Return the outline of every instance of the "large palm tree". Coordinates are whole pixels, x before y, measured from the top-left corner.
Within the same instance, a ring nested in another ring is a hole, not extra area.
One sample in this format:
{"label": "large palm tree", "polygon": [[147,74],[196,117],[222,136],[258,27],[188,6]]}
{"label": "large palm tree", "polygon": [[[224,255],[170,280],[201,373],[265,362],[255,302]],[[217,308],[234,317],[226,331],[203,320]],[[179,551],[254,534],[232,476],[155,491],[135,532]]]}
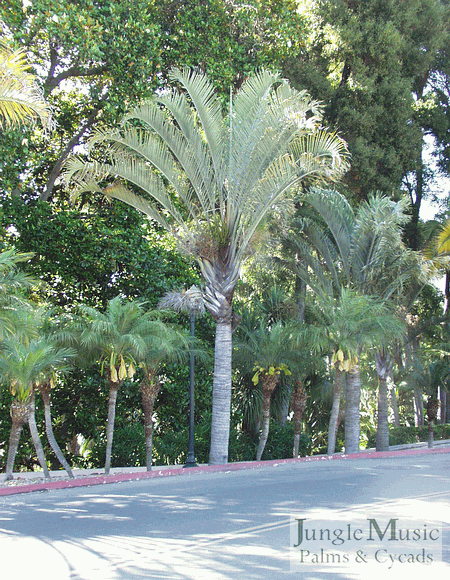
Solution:
{"label": "large palm tree", "polygon": [[42,92],[33,75],[29,73],[30,67],[27,62],[25,52],[21,49],[14,51],[6,44],[0,41],[0,126],[4,125],[9,127],[32,122],[39,119],[44,126],[48,125],[50,117],[50,107],[45,101]]}
{"label": "large palm tree", "polygon": [[[351,288],[364,295],[378,297],[394,306],[401,302],[402,293],[412,279],[420,274],[420,257],[406,247],[402,239],[402,225],[407,221],[406,202],[394,202],[378,194],[371,197],[354,211],[344,196],[335,191],[312,189],[307,198],[307,203],[317,212],[297,221],[287,236],[288,243],[295,252],[294,270],[318,295],[336,297],[343,288]],[[384,448],[387,436],[387,400],[386,364],[389,354],[389,339],[399,338],[402,332],[402,326],[399,321],[395,326],[397,330],[394,335],[386,333],[384,342],[378,341],[379,348],[376,357],[380,391],[378,412],[380,419],[379,424],[378,449]],[[347,388],[352,393],[346,400],[347,418],[359,422],[359,395],[354,390],[359,382],[359,368],[357,364],[348,374]],[[342,383],[342,371],[336,368],[334,401],[331,419],[337,417],[337,399]],[[330,447],[335,446],[331,432]],[[350,429],[355,433],[360,431],[355,426]]]}
{"label": "large palm tree", "polygon": [[172,78],[184,89],[168,88],[125,115],[121,128],[97,131],[90,143],[91,151],[96,145],[109,156],[106,162],[70,160],[65,178],[73,187],[75,197],[83,192],[99,191],[126,202],[146,214],[164,228],[176,233],[184,250],[198,261],[205,281],[204,297],[206,306],[217,323],[215,345],[210,463],[227,463],[230,419],[232,331],[233,319],[232,300],[243,262],[253,253],[265,218],[293,187],[308,180],[337,179],[349,168],[346,144],[339,137],[321,129],[321,107],[304,92],[296,92],[279,76],[265,71],[250,77],[230,100],[228,112],[224,113],[223,103],[206,75],[186,69],[172,71]]}

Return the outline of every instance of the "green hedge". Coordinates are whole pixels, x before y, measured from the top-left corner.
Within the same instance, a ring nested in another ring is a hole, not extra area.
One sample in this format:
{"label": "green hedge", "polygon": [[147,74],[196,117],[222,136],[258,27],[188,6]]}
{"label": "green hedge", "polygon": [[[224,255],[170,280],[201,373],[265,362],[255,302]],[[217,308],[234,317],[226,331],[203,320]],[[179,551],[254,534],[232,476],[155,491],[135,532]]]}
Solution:
{"label": "green hedge", "polygon": [[[421,442],[426,442],[428,437],[428,425],[418,427],[409,427],[405,426],[393,427],[389,428],[389,443],[392,447],[394,445],[411,444]],[[450,439],[450,424],[443,424],[439,425],[435,425],[434,434],[436,440]],[[369,433],[368,442],[368,447],[376,447],[376,431]]]}
{"label": "green hedge", "polygon": [[[145,446],[143,426],[139,423],[131,423],[115,429],[111,462],[112,467],[139,466],[145,465]],[[153,464],[160,465],[181,465],[186,462],[188,446],[188,429],[181,429],[175,432],[171,431],[161,435],[155,434],[153,440]],[[271,422],[269,436],[263,456],[263,460],[280,459],[292,457],[294,433],[293,423],[288,423],[284,426]],[[230,462],[250,461],[255,460],[257,445],[258,441],[236,427],[230,430],[229,457]],[[208,463],[210,436],[210,424],[208,419],[195,426],[195,455],[197,463]],[[106,441],[104,435],[96,440],[89,458],[90,467],[100,468],[104,465]],[[303,457],[310,453],[311,447],[310,437],[302,433],[300,440],[299,453]]]}

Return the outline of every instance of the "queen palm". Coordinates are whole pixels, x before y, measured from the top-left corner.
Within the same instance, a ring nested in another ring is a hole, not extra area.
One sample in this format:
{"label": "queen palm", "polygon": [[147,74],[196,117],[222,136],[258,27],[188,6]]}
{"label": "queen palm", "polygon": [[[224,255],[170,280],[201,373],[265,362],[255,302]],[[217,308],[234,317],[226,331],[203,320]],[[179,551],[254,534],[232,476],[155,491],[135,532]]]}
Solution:
{"label": "queen palm", "polygon": [[210,459],[210,463],[226,463],[228,455],[231,391],[231,338],[233,318],[232,299],[244,260],[254,252],[256,242],[261,236],[261,225],[271,209],[282,202],[283,196],[302,181],[324,179],[338,179],[348,168],[346,146],[340,138],[321,129],[321,107],[304,92],[297,92],[277,75],[264,71],[249,78],[230,101],[228,114],[224,114],[222,101],[205,74],[186,69],[172,71],[171,78],[184,89],[168,88],[125,115],[121,128],[97,131],[90,143],[91,151],[96,145],[109,156],[106,162],[70,160],[65,178],[73,187],[75,197],[83,192],[100,191],[111,197],[122,200],[143,212],[164,228],[176,234],[184,250],[197,260],[205,281],[204,297],[206,306],[217,323],[216,331]]}

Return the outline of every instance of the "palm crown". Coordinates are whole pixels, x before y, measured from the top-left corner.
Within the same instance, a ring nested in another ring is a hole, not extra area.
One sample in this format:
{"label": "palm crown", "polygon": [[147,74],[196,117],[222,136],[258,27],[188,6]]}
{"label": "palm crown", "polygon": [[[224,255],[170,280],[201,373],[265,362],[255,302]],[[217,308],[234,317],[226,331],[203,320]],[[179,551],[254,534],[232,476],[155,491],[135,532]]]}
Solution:
{"label": "palm crown", "polygon": [[106,162],[84,161],[74,158],[67,164],[66,179],[73,187],[73,198],[84,192],[101,192],[125,202],[146,214],[164,228],[175,233],[185,250],[198,261],[206,283],[204,294],[205,305],[217,322],[214,372],[210,462],[227,462],[231,395],[231,347],[232,299],[243,261],[252,251],[252,244],[265,217],[292,187],[304,180],[338,179],[348,168],[348,154],[344,141],[321,128],[321,107],[304,92],[297,92],[275,74],[264,71],[249,78],[230,102],[228,114],[224,113],[222,102],[205,74],[185,69],[172,71],[172,78],[182,86],[183,92],[174,87],[161,92],[126,115],[120,129],[96,131],[89,147],[100,146],[107,156]]}
{"label": "palm crown", "polygon": [[[289,188],[305,178],[339,178],[347,168],[347,157],[344,141],[320,128],[321,107],[304,92],[293,91],[287,83],[271,73],[263,72],[249,79],[232,100],[228,114],[224,115],[222,101],[214,92],[213,86],[203,74],[186,70],[174,70],[171,77],[184,87],[185,93],[174,88],[157,95],[126,115],[121,129],[98,131],[91,140],[91,146],[102,144],[108,147],[109,159],[107,163],[88,162],[72,159],[68,167],[67,179],[74,184],[74,193],[99,190],[134,206],[183,239],[183,246],[197,258],[207,281],[225,296],[229,296],[237,281],[241,264],[249,249],[249,245],[262,221],[271,208]],[[137,195],[124,181],[139,187],[146,195]],[[104,178],[116,177],[113,184],[105,188]]]}

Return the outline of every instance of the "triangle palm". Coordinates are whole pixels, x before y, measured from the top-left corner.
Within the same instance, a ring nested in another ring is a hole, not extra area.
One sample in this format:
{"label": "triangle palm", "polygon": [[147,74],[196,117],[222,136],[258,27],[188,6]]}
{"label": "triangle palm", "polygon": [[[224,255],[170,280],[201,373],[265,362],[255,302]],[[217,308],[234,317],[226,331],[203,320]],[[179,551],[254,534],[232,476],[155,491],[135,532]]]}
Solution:
{"label": "triangle palm", "polygon": [[66,180],[74,187],[74,197],[84,192],[101,191],[142,211],[164,228],[176,234],[185,251],[198,261],[205,281],[204,297],[206,306],[217,323],[210,456],[210,463],[226,463],[228,456],[231,392],[231,362],[232,300],[243,262],[251,253],[265,217],[292,187],[306,180],[338,179],[349,167],[346,146],[340,138],[321,129],[321,107],[303,92],[292,91],[287,82],[268,72],[262,72],[249,78],[231,101],[228,115],[224,114],[221,100],[205,75],[191,70],[173,70],[172,76],[185,90],[168,89],[130,112],[119,129],[98,131],[91,140],[91,149],[99,144],[109,157],[107,162],[71,160],[67,168]]}
{"label": "triangle palm", "polygon": [[[292,267],[297,275],[305,281],[322,298],[338,296],[342,288],[351,288],[362,294],[378,297],[399,304],[404,291],[412,281],[420,276],[421,264],[418,254],[408,249],[402,239],[402,226],[407,220],[405,202],[394,202],[378,194],[371,197],[354,211],[344,196],[335,191],[315,189],[308,195],[307,201],[317,212],[316,216],[310,216],[299,220],[288,236],[288,243],[296,254],[296,260]],[[387,341],[378,349],[376,366],[379,377],[379,420],[380,439],[386,440],[387,422],[387,385],[384,372],[388,356]],[[359,400],[356,396],[346,400],[346,407],[354,403],[355,409],[349,413],[354,421],[359,421]],[[333,409],[338,405],[336,398],[341,389],[342,376],[337,370]],[[397,323],[396,337],[401,334],[401,324]],[[350,443],[346,448],[355,448],[356,442]],[[356,437],[358,430],[355,426],[352,430]],[[386,332],[385,337],[395,338]],[[332,439],[329,445],[335,446]],[[356,383],[351,381],[350,388]]]}

